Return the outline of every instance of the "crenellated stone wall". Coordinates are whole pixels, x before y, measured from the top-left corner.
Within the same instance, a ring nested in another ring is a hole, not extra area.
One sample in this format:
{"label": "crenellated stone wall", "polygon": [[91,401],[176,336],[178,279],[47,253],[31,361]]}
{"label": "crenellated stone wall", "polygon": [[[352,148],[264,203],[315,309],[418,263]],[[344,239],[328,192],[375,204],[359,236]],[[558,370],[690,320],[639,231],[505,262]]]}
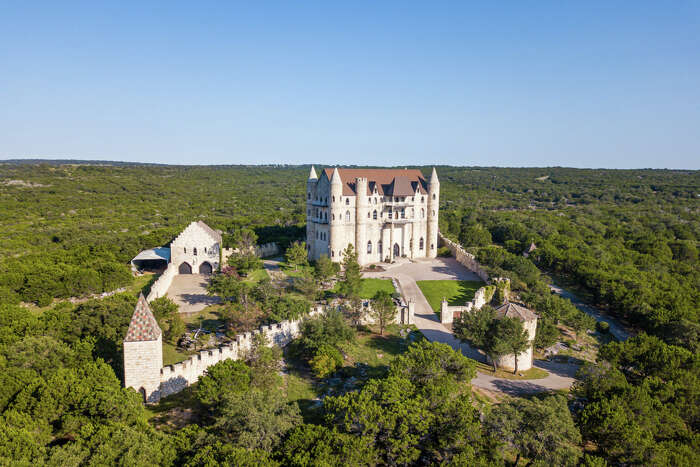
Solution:
{"label": "crenellated stone wall", "polygon": [[[264,244],[254,246],[254,252],[256,256],[263,258],[279,255],[281,251],[276,241]],[[222,264],[226,264],[228,258],[234,253],[236,253],[240,250],[231,248],[222,248]]]}
{"label": "crenellated stone wall", "polygon": [[167,291],[170,287],[175,276],[178,272],[177,266],[173,263],[169,263],[167,267],[151,286],[147,299],[149,303],[155,299],[166,295]]}
{"label": "crenellated stone wall", "polygon": [[[286,321],[268,326],[264,326],[257,330],[240,334],[231,342],[213,349],[204,349],[182,362],[160,368],[159,373],[160,386],[149,395],[148,402],[157,402],[161,398],[178,392],[197,381],[199,376],[203,375],[208,367],[226,359],[238,359],[243,357],[251,348],[254,336],[258,334],[264,334],[270,346],[275,345],[283,347],[299,335],[300,320]],[[315,306],[307,316],[315,316],[323,312],[322,306]],[[131,384],[127,385],[137,389],[141,386],[138,381],[129,380]],[[143,378],[148,379],[148,375],[139,375]]]}
{"label": "crenellated stone wall", "polygon": [[475,294],[473,299],[464,305],[458,306],[449,306],[444,297],[441,303],[441,324],[448,324],[452,323],[456,312],[469,312],[473,310],[478,310],[491,300],[493,293],[493,289],[488,286],[485,286],[478,289]]}
{"label": "crenellated stone wall", "polygon": [[481,266],[473,255],[465,251],[462,246],[445,237],[442,233],[438,232],[440,242],[449,249],[458,262],[477,275],[485,282],[489,282],[489,275]]}

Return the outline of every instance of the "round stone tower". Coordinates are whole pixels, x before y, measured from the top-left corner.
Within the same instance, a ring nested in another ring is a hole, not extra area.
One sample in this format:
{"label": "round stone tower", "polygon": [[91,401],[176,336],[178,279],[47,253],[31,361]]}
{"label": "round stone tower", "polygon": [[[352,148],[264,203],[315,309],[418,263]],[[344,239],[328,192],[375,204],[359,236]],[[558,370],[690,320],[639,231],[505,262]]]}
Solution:
{"label": "round stone tower", "polygon": [[439,199],[440,185],[435,168],[433,167],[428,187],[428,212],[427,235],[428,238],[426,247],[427,249],[426,256],[430,258],[435,258],[437,255],[438,241],[438,227]]}
{"label": "round stone tower", "polygon": [[358,263],[362,265],[367,263],[367,244],[368,238],[367,229],[369,209],[368,202],[368,179],[363,177],[358,177],[356,180],[356,217],[355,246],[358,256]]}
{"label": "round stone tower", "polygon": [[315,196],[318,179],[316,172],[313,165],[310,170],[309,178],[307,180],[306,207],[307,213],[306,234],[308,254],[309,259],[314,259],[314,250],[316,246],[315,242],[313,241],[315,233],[314,224],[311,220],[313,215],[313,206],[312,204]]}
{"label": "round stone tower", "polygon": [[339,262],[343,259],[340,254],[344,247],[341,233],[343,220],[343,209],[344,205],[342,202],[342,182],[337,168],[335,168],[330,179],[330,190],[331,194],[330,205],[329,238],[330,257],[332,261]]}

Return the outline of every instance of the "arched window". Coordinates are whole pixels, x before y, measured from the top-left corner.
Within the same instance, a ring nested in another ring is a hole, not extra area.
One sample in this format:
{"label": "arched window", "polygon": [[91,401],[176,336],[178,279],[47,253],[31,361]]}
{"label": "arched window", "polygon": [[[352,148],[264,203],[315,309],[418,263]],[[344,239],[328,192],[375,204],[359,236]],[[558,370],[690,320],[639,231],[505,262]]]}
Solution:
{"label": "arched window", "polygon": [[382,243],[380,240],[378,243],[378,252],[380,256],[380,260],[381,259],[382,249]]}
{"label": "arched window", "polygon": [[309,193],[311,192],[307,193],[307,199],[310,200],[311,198],[311,193]]}
{"label": "arched window", "polygon": [[419,241],[419,250],[423,250],[424,248],[424,239],[421,237]]}
{"label": "arched window", "polygon": [[347,211],[346,212],[345,218],[346,222],[350,222],[350,212],[349,210]]}
{"label": "arched window", "polygon": [[377,218],[377,211],[375,210],[374,209],[373,214],[372,216],[375,221]]}
{"label": "arched window", "polygon": [[334,222],[335,218],[335,216],[333,213],[332,215],[332,219]]}
{"label": "arched window", "polygon": [[369,212],[368,211],[367,215],[369,219],[370,217],[371,216]]}
{"label": "arched window", "polygon": [[331,250],[331,257],[334,257],[334,252],[335,251]]}
{"label": "arched window", "polygon": [[424,196],[421,196],[421,202],[422,204],[425,200]]}
{"label": "arched window", "polygon": [[413,218],[415,213],[414,208],[411,208],[411,210],[410,214],[411,218]]}
{"label": "arched window", "polygon": [[347,205],[351,204],[349,202],[349,198],[346,198],[346,205]]}
{"label": "arched window", "polygon": [[433,194],[432,196],[434,201],[436,198],[436,194]]}
{"label": "arched window", "polygon": [[204,252],[206,255],[207,251],[207,247],[204,247]]}
{"label": "arched window", "polygon": [[435,210],[432,210],[432,216],[435,216]]}
{"label": "arched window", "polygon": [[424,218],[425,216],[425,209],[423,208],[421,208],[421,218]]}
{"label": "arched window", "polygon": [[197,247],[193,248],[193,255],[195,255],[196,257],[197,253],[197,248],[195,248]]}
{"label": "arched window", "polygon": [[367,253],[370,254],[372,253],[372,242],[370,241],[368,241],[367,246]]}
{"label": "arched window", "polygon": [[332,196],[332,202],[335,202],[335,196]]}
{"label": "arched window", "polygon": [[431,250],[434,250],[434,244],[431,243]]}
{"label": "arched window", "polygon": [[187,248],[185,247],[183,247],[183,251],[186,255],[187,251]]}

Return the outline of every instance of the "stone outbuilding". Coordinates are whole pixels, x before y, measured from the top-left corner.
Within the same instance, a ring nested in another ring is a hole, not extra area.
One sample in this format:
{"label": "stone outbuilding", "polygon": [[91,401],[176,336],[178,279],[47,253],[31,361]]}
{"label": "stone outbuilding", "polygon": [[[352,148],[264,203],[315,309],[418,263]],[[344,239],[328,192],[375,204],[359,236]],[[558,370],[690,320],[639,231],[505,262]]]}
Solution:
{"label": "stone outbuilding", "polygon": [[175,265],[179,274],[211,274],[220,267],[221,246],[222,240],[221,234],[210,227],[202,221],[190,223],[172,242],[170,246],[171,263]]}
{"label": "stone outbuilding", "polygon": [[[528,349],[517,356],[518,370],[523,371],[531,369],[533,362],[533,344],[536,333],[538,315],[531,310],[525,307],[509,301],[507,301],[502,305],[495,309],[496,319],[509,318],[514,318],[519,319],[522,323],[524,328],[528,333],[530,345]],[[500,368],[514,370],[515,366],[515,356],[512,354],[501,357],[497,363]]]}
{"label": "stone outbuilding", "polygon": [[141,294],[138,300],[123,342],[124,374],[124,381],[125,387],[132,387],[141,393],[145,402],[152,402],[159,399],[158,391],[161,381],[161,369],[163,365],[163,357],[162,332],[151,310],[145,297]]}

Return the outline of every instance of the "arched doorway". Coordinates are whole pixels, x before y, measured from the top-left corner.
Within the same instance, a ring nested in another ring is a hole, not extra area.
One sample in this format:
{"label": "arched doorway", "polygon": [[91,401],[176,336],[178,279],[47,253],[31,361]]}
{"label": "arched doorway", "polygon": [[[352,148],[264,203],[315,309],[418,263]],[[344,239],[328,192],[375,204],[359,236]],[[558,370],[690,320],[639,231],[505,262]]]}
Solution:
{"label": "arched doorway", "polygon": [[400,248],[398,244],[399,243],[395,243],[393,249],[393,253],[394,257],[399,257],[400,255]]}
{"label": "arched doorway", "polygon": [[184,262],[180,264],[179,269],[179,273],[182,274],[192,274],[192,267],[186,262]]}
{"label": "arched doorway", "polygon": [[208,275],[212,274],[213,269],[211,264],[208,262],[203,262],[199,267],[199,273],[202,274]]}
{"label": "arched doorway", "polygon": [[146,391],[145,388],[141,387],[138,391],[141,395],[143,399],[143,402],[146,403],[147,401],[146,395]]}

